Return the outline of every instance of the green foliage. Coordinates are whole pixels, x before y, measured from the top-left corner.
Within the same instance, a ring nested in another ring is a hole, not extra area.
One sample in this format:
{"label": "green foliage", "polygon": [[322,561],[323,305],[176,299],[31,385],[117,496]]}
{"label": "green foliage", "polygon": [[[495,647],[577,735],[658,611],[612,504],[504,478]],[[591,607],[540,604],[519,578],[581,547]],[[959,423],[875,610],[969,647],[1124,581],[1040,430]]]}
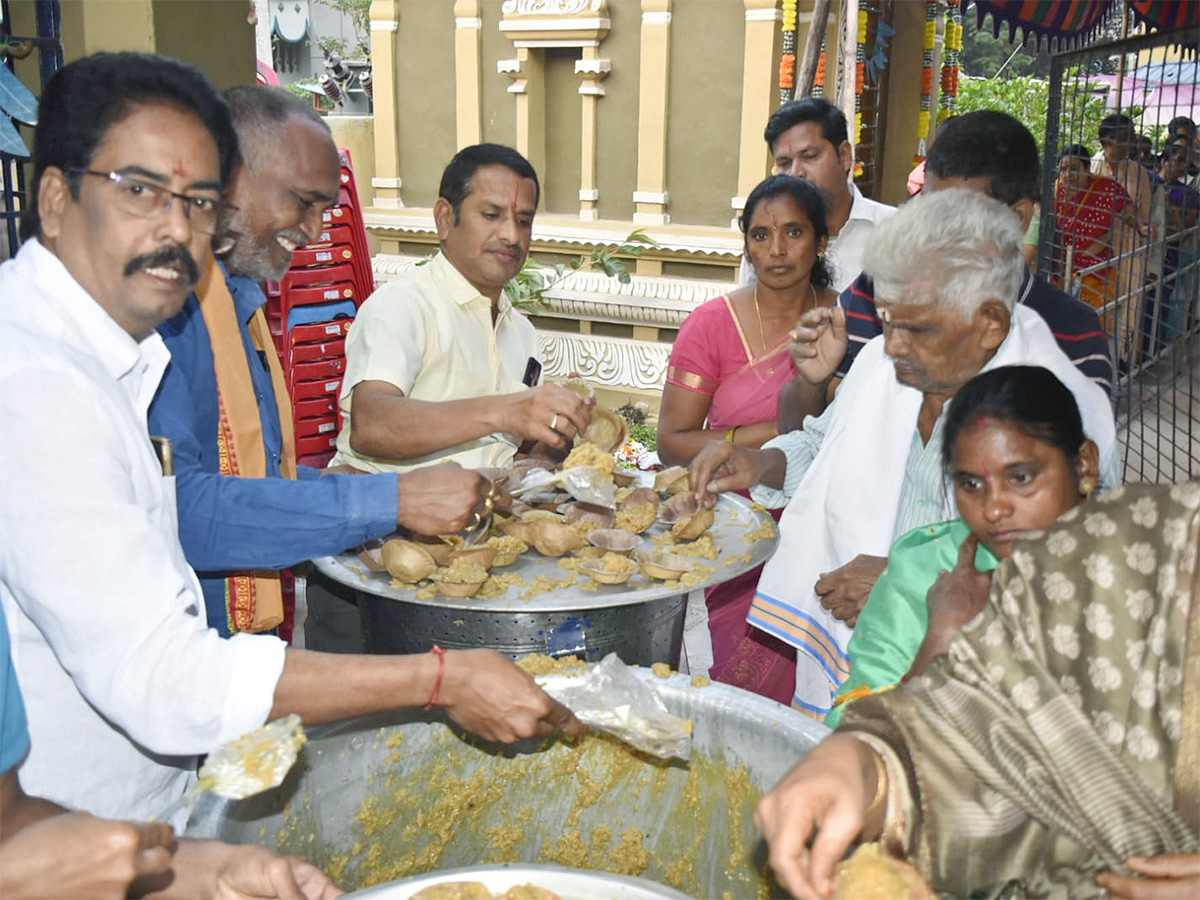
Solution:
{"label": "green foliage", "polygon": [[315,93],[308,88],[315,88],[319,91],[319,86],[314,80],[300,80],[282,85],[284,89],[308,103],[312,103],[315,96],[322,110],[332,110],[335,105],[322,93]]}
{"label": "green foliage", "polygon": [[658,247],[659,243],[639,229],[630,233],[619,247],[614,250],[603,248],[594,249],[589,255],[577,257],[567,262],[545,267],[529,257],[521,270],[505,288],[505,294],[515,308],[528,312],[534,312],[543,305],[545,294],[573,272],[583,270],[598,270],[626,285],[630,280],[630,274],[623,260],[618,258],[618,254],[637,258],[645,247]]}
{"label": "green foliage", "polygon": [[[959,114],[987,108],[1002,111],[1018,119],[1030,130],[1043,154],[1048,112],[1049,82],[1032,76],[1021,76],[1012,78],[990,79],[961,77],[957,106]],[[1076,70],[1065,73],[1061,107],[1060,144],[1084,142],[1098,150],[1097,133],[1099,123],[1106,113],[1102,97],[1092,92]],[[1130,113],[1136,117],[1137,109]]]}
{"label": "green foliage", "polygon": [[349,40],[345,38],[326,35],[316,39],[316,43],[326,57],[335,54],[344,58],[346,57],[349,46]]}
{"label": "green foliage", "polygon": [[1017,45],[1009,42],[1007,28],[1002,28],[999,37],[994,37],[988,20],[981,29],[976,26],[976,12],[972,9],[962,16],[963,32],[963,46],[960,63],[963,76],[982,78],[993,78],[1003,69],[1003,73],[1011,77],[1027,75],[1048,78],[1050,71],[1050,53],[1045,49],[1038,53],[1035,42],[1027,42],[1009,62]]}
{"label": "green foliage", "polygon": [[657,432],[655,427],[644,424],[632,423],[628,425],[630,439],[639,442],[649,450],[653,451],[657,449]]}
{"label": "green foliage", "polygon": [[[370,58],[370,10],[371,0],[315,0],[321,5],[334,10],[349,18],[355,33],[355,55]],[[345,58],[350,45],[349,39],[322,37],[317,39],[318,46],[327,54],[334,52]]]}

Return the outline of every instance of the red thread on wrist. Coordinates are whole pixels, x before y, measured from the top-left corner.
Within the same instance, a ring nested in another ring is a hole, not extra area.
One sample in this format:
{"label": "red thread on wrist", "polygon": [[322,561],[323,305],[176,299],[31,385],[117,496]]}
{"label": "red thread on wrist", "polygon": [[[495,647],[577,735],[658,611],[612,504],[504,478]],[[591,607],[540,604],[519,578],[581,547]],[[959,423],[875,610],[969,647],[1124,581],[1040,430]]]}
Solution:
{"label": "red thread on wrist", "polygon": [[438,645],[434,644],[430,652],[438,655],[439,665],[437,676],[430,699],[424,707],[426,711],[432,710],[435,706],[443,680],[445,669],[445,656],[446,650]]}

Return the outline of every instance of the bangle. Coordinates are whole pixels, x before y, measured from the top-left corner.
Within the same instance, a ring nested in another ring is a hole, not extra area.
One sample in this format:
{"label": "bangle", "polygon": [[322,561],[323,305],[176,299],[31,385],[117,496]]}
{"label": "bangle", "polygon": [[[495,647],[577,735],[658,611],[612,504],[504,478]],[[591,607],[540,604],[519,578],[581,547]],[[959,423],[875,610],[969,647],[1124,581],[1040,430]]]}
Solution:
{"label": "bangle", "polygon": [[438,673],[432,693],[429,700],[423,708],[427,711],[432,710],[436,703],[443,680],[445,669],[445,656],[446,650],[435,643],[430,651],[438,656],[439,664]]}
{"label": "bangle", "polygon": [[738,426],[734,426],[727,431],[724,438],[725,442],[732,444],[736,443],[735,442],[735,436]]}
{"label": "bangle", "polygon": [[875,750],[871,749],[872,758],[876,768],[877,782],[875,795],[870,804],[863,813],[864,820],[873,814],[881,804],[886,800],[888,781],[886,765],[881,755]]}

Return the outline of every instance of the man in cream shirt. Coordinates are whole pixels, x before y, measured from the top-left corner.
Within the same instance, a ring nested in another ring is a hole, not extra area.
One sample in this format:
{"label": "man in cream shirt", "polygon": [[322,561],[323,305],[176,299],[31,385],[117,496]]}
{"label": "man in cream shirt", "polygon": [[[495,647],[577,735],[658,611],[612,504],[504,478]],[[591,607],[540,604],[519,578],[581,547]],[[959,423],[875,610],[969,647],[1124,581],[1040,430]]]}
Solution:
{"label": "man in cream shirt", "polygon": [[521,269],[528,254],[539,193],[538,176],[525,158],[509,147],[483,143],[460,150],[443,173],[434,215],[442,249],[428,265],[383,286],[363,305],[346,341],[347,368],[340,399],[344,420],[333,465],[345,464],[370,472],[404,471],[435,462],[454,461],[466,467],[505,466],[525,441],[560,449],[590,425],[590,405],[556,384],[535,387],[536,342],[532,325],[511,306],[502,289]]}

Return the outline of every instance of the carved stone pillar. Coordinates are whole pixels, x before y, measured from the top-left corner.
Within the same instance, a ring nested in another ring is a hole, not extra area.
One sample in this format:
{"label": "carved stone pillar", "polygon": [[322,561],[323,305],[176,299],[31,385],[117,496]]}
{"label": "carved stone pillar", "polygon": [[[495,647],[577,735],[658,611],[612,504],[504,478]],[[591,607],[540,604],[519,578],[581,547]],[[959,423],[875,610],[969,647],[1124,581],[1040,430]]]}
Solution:
{"label": "carved stone pillar", "polygon": [[458,148],[480,143],[482,136],[482,90],[481,37],[482,23],[479,0],[455,0],[454,10],[456,27],[455,36],[456,100],[456,135]]}
{"label": "carved stone pillar", "polygon": [[517,49],[516,58],[497,61],[497,71],[508,76],[514,81],[506,90],[516,98],[516,149],[525,156],[539,173],[544,173],[545,151],[545,113],[544,58],[542,52],[523,47]]}
{"label": "carved stone pillar", "polygon": [[635,205],[634,222],[641,225],[664,225],[669,223],[666,183],[667,101],[669,70],[669,44],[671,13],[671,0],[642,0],[642,15],[640,65],[637,189],[633,195]]}
{"label": "carved stone pillar", "polygon": [[[594,196],[594,116],[595,98],[603,94],[598,88],[600,61],[596,58],[597,48],[610,29],[611,22],[607,15],[607,0],[504,0],[501,9],[500,31],[512,41],[516,50],[516,58],[497,62],[498,71],[514,79],[508,91],[516,96],[516,113],[517,149],[525,155],[539,172],[543,172],[546,155],[544,57],[544,48],[582,48],[583,56],[575,70],[586,78],[579,92],[584,95],[583,185],[587,183],[589,169],[593,185],[588,196]],[[590,157],[587,133],[589,103],[593,133]],[[585,93],[587,77],[593,77],[598,92]],[[584,71],[595,67],[596,72]]]}
{"label": "carved stone pillar", "polygon": [[399,18],[398,0],[373,0],[370,9],[372,62],[373,71],[383,76],[377,79],[373,90],[374,131],[376,170],[372,182],[374,193],[373,205],[378,208],[402,209],[400,160],[398,147],[396,46]]}
{"label": "carved stone pillar", "polygon": [[777,96],[775,76],[781,51],[780,27],[777,23],[783,18],[778,0],[743,0],[745,12],[744,58],[738,177],[738,195],[732,198],[731,205],[734,211],[732,226],[737,228],[737,216],[744,207],[746,196],[770,171],[770,155],[762,137],[764,127],[774,107],[773,101]]}
{"label": "carved stone pillar", "polygon": [[611,69],[611,62],[606,59],[599,59],[597,48],[588,47],[583,49],[583,57],[575,63],[575,71],[582,81],[579,91],[582,103],[581,134],[581,152],[580,211],[579,216],[582,221],[595,221],[598,217],[597,207],[598,197],[596,178],[596,140],[597,104],[599,97],[605,96],[601,82]]}

